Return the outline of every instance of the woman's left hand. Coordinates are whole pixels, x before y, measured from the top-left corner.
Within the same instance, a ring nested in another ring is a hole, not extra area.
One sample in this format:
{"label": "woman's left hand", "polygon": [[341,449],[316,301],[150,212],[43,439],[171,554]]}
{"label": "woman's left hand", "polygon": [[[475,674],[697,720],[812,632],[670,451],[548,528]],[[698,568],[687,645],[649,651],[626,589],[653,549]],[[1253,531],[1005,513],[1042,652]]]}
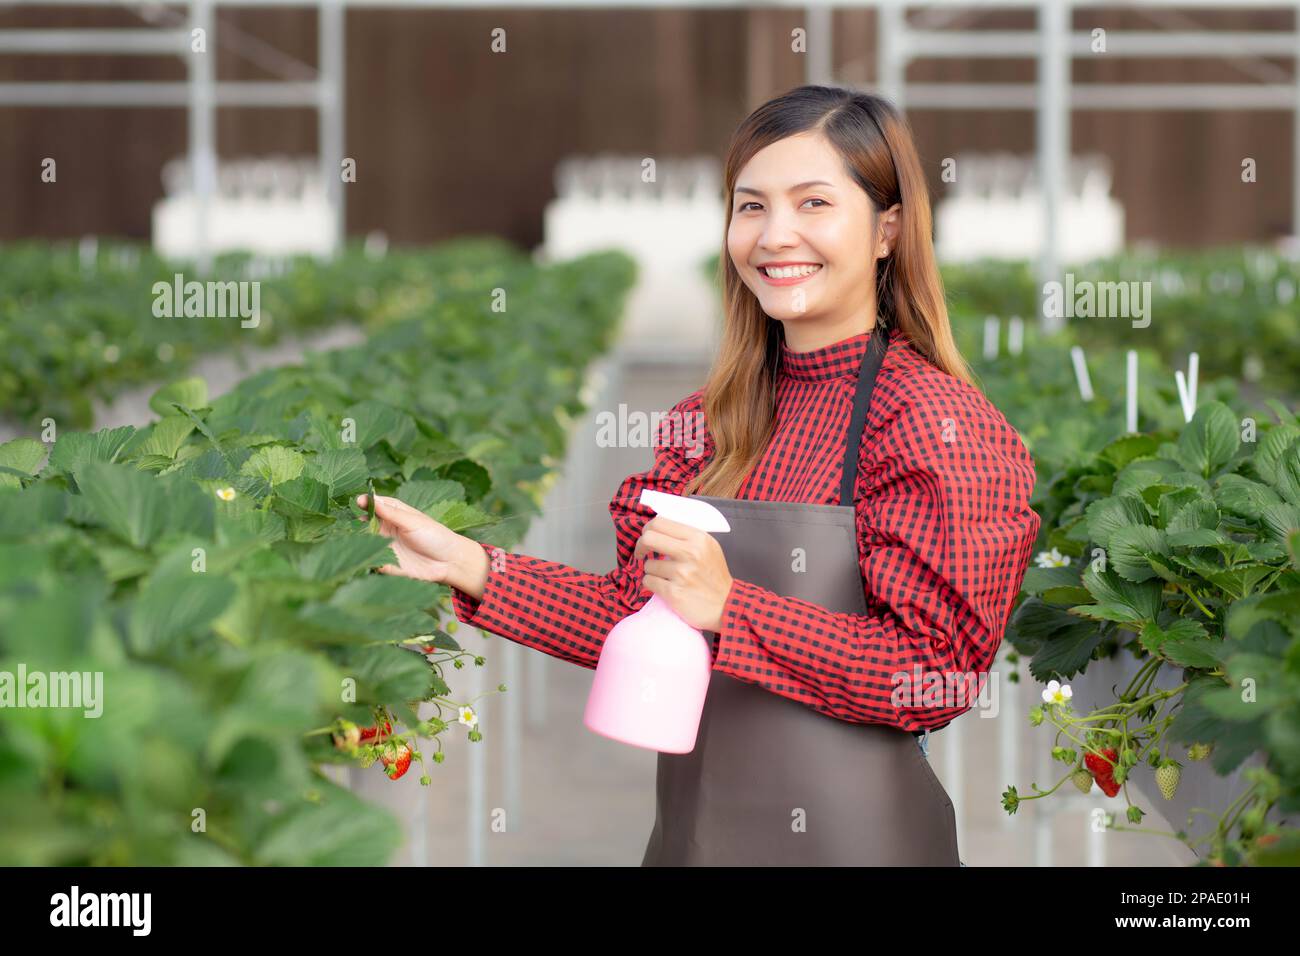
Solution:
{"label": "woman's left hand", "polygon": [[719,632],[722,621],[722,612],[733,583],[721,545],[708,533],[659,515],[646,524],[634,550],[634,558],[654,552],[664,555],[665,559],[648,558],[645,562],[644,587],[658,595],[686,622],[697,629]]}

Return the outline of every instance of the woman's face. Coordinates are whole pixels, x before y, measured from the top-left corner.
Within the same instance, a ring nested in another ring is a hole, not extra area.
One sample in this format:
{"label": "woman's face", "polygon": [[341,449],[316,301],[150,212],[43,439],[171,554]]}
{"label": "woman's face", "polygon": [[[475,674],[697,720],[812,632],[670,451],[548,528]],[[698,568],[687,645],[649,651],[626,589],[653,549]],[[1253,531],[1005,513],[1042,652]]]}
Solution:
{"label": "woman's face", "polygon": [[[796,351],[807,351],[868,330],[875,315],[875,260],[892,248],[898,229],[899,204],[882,214],[873,236],[872,204],[868,196],[846,173],[838,153],[820,133],[810,132],[788,137],[759,150],[739,172],[732,198],[732,215],[727,239],[728,251],[742,279],[756,295],[764,312],[784,324],[787,344]],[[776,275],[762,268],[770,264]]]}

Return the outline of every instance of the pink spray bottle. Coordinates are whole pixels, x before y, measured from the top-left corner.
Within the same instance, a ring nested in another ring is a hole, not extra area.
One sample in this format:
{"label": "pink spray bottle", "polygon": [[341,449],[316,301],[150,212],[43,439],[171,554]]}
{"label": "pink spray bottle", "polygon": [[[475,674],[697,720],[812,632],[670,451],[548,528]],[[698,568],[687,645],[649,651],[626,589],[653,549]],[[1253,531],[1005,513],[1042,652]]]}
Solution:
{"label": "pink spray bottle", "polygon": [[[624,743],[668,753],[687,753],[693,750],[712,669],[711,650],[703,632],[685,623],[657,593],[637,612],[616,623],[603,644],[584,715],[584,725],[592,731]],[[725,515],[707,502],[643,488],[638,501],[658,514],[709,533],[730,531]]]}

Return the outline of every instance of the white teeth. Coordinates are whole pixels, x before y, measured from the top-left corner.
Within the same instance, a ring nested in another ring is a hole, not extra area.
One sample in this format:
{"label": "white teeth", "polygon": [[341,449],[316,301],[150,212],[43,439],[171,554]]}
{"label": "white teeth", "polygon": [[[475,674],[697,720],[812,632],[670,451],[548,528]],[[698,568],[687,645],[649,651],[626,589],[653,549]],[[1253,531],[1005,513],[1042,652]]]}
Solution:
{"label": "white teeth", "polygon": [[809,275],[819,270],[821,265],[801,265],[788,267],[772,268],[768,267],[763,269],[766,275],[773,278],[791,278]]}

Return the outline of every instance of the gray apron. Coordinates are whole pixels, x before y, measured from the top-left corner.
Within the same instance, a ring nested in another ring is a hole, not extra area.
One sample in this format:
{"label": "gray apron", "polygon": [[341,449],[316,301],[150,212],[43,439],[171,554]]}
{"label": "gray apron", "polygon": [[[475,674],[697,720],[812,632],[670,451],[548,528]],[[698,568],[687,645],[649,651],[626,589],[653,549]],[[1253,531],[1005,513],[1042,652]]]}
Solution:
{"label": "gray apron", "polygon": [[[694,749],[688,754],[658,753],[655,822],[641,866],[726,865],[959,865],[954,807],[917,743],[918,734],[879,724],[853,723],[824,715],[803,704],[714,670],[709,685]],[[854,398],[839,499],[845,506],[698,497],[720,509],[732,530],[717,536],[732,577],[842,613],[867,614],[858,552],[853,493],[861,438],[875,378],[887,346],[887,335],[878,324],[863,361]],[[792,570],[792,551],[804,549],[806,569]]]}

